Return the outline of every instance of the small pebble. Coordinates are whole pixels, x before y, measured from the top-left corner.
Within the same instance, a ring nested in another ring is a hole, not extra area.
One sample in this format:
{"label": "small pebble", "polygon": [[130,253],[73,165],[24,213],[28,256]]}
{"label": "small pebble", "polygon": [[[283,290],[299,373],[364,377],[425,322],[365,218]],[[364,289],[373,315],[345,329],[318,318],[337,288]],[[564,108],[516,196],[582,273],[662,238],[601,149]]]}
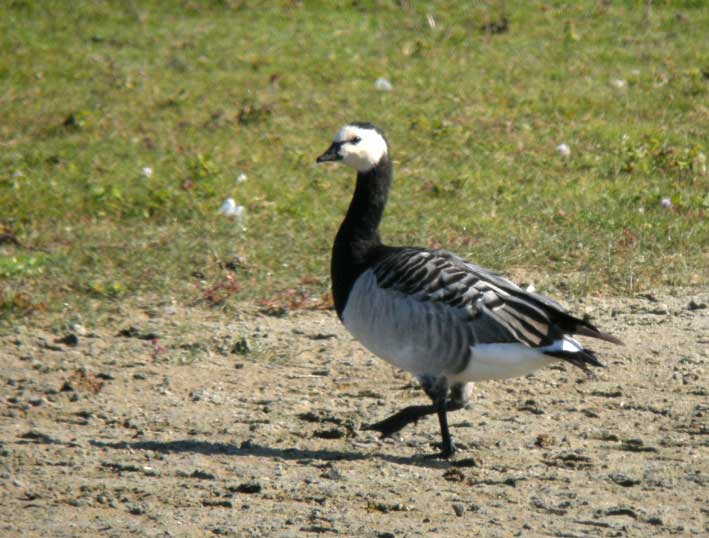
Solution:
{"label": "small pebble", "polygon": [[64,344],[68,346],[75,347],[79,344],[79,340],[76,334],[70,333],[65,336],[56,342]]}
{"label": "small pebble", "polygon": [[227,488],[231,491],[238,493],[253,494],[261,492],[262,488],[260,484],[256,482],[250,483],[243,483],[239,485],[234,488],[233,487]]}

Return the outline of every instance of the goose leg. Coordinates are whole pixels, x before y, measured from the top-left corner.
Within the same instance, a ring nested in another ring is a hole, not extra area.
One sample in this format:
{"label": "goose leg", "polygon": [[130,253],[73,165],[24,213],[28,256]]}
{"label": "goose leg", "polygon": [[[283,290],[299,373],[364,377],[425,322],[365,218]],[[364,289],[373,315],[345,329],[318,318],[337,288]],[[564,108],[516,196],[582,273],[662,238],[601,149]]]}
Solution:
{"label": "goose leg", "polygon": [[455,452],[455,448],[450,433],[447,420],[447,409],[446,400],[445,396],[437,403],[437,413],[439,421],[442,441],[442,448],[440,453],[432,456],[435,457],[446,459],[452,456]]}
{"label": "goose leg", "polygon": [[449,383],[445,377],[440,377],[434,378],[426,377],[419,379],[425,391],[433,401],[433,406],[438,417],[439,421],[441,436],[441,452],[432,456],[433,457],[449,458],[454,454],[455,448],[450,433],[447,419]]}
{"label": "goose leg", "polygon": [[[379,422],[369,425],[365,429],[379,432],[383,438],[390,436],[401,430],[409,424],[414,423],[427,415],[438,414],[441,425],[442,437],[445,431],[450,442],[450,437],[445,412],[455,411],[464,408],[467,404],[472,393],[473,383],[456,383],[450,389],[450,396],[446,398],[448,384],[444,378],[437,378],[429,376],[419,376],[419,382],[424,390],[434,403],[430,405],[420,405],[410,406]],[[443,439],[445,453],[447,442]],[[452,441],[448,447],[452,449]],[[442,412],[440,407],[445,406]],[[444,415],[441,420],[441,411]],[[443,397],[438,396],[442,393]]]}

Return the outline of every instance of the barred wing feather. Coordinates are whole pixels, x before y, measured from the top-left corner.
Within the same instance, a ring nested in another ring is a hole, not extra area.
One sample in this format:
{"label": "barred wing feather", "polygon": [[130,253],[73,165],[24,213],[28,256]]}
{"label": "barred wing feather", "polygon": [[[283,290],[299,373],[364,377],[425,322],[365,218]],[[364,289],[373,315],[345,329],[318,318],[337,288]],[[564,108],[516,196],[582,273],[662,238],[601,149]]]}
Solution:
{"label": "barred wing feather", "polygon": [[521,343],[531,347],[543,347],[560,340],[567,334],[580,334],[620,343],[616,338],[602,333],[587,321],[573,317],[558,303],[541,295],[526,291],[507,279],[470,263],[447,251],[412,248],[395,248],[373,267],[379,288],[400,292],[421,302],[441,304],[460,311],[469,327],[473,341],[480,344],[493,343]]}

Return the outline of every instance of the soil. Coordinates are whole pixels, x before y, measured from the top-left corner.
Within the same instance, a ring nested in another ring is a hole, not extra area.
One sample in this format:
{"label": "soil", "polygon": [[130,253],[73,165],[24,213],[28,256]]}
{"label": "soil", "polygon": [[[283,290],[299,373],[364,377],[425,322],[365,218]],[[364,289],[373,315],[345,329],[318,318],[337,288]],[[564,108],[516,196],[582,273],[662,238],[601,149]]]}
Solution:
{"label": "soil", "polygon": [[440,437],[435,417],[425,418],[385,441],[363,427],[413,403],[429,403],[410,377],[367,353],[343,330],[332,311],[262,311],[250,304],[229,312],[146,301],[123,306],[91,328],[38,319],[5,330],[0,339],[0,536],[137,536],[245,536],[249,537],[350,536],[385,538],[405,536],[566,537],[707,536],[709,462],[708,431],[709,288],[665,290],[632,298],[589,298],[568,306],[577,314],[589,313],[598,325],[626,341],[624,347],[589,340],[607,367],[590,378],[571,366],[558,364],[525,378],[477,384],[469,408],[450,414],[451,430],[459,451],[451,462],[428,458]]}

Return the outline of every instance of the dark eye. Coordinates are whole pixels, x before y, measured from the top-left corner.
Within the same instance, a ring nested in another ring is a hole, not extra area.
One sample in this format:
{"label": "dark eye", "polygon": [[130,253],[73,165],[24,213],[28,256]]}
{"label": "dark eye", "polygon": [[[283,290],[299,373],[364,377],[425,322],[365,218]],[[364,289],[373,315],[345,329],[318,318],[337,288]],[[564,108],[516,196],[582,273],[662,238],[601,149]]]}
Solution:
{"label": "dark eye", "polygon": [[361,138],[356,136],[350,140],[350,143],[355,144],[359,143],[361,140]]}

